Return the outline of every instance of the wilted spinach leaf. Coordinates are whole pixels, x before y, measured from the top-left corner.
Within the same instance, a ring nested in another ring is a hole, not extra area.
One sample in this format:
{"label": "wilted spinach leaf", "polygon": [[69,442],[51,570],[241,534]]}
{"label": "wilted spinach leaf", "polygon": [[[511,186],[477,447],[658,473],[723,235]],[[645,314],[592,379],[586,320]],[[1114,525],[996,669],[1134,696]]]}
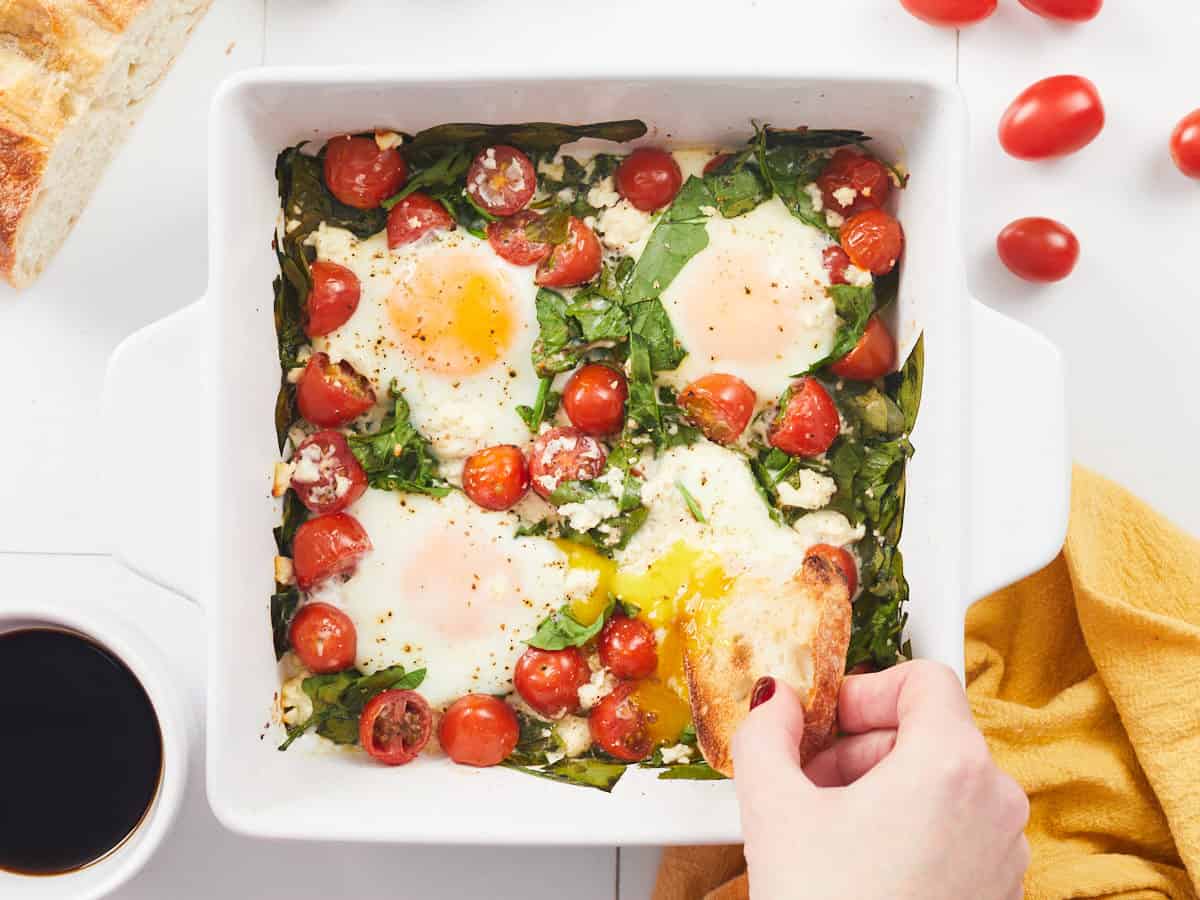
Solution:
{"label": "wilted spinach leaf", "polygon": [[289,627],[299,601],[299,592],[297,588],[277,584],[275,593],[271,595],[270,606],[270,614],[272,625],[273,640],[276,659],[281,659],[290,648],[290,643],[288,633]]}
{"label": "wilted spinach leaf", "polygon": [[542,422],[552,420],[560,402],[561,394],[552,390],[553,376],[545,376],[540,379],[537,397],[533,406],[520,405],[515,408],[517,412],[532,433],[537,434]]}
{"label": "wilted spinach leaf", "polygon": [[382,421],[379,431],[371,434],[350,435],[347,440],[351,450],[365,471],[369,486],[385,490],[426,494],[436,497],[446,496],[453,488],[438,475],[437,461],[428,442],[411,423],[409,408],[401,392],[393,386],[389,392],[394,402],[394,411]]}
{"label": "wilted spinach leaf", "polygon": [[598,634],[615,608],[615,600],[610,600],[604,611],[590,625],[584,625],[575,618],[568,603],[540,623],[534,636],[526,642],[529,646],[544,650],[561,650],[567,647],[580,647]]}
{"label": "wilted spinach leaf", "polygon": [[406,142],[405,149],[415,155],[448,145],[461,144],[483,146],[507,144],[529,151],[551,154],[564,144],[588,138],[625,142],[637,139],[646,133],[647,128],[641,120],[621,120],[580,125],[537,122],[520,124],[494,125],[475,123],[446,123],[419,132]]}
{"label": "wilted spinach leaf", "polygon": [[655,372],[674,369],[682,362],[687,352],[678,339],[668,315],[660,300],[656,298],[631,305],[631,330],[645,341],[649,355],[651,369]]}
{"label": "wilted spinach leaf", "polygon": [[861,338],[872,314],[876,308],[875,293],[872,285],[859,286],[839,284],[827,286],[826,291],[834,303],[839,320],[833,344],[828,354],[794,377],[810,374],[846,355],[853,349]]}
{"label": "wilted spinach leaf", "polygon": [[386,226],[387,213],[383,208],[360,209],[343,204],[332,195],[325,185],[323,177],[323,152],[317,156],[309,156],[301,151],[302,143],[283,151],[277,158],[276,171],[285,220],[298,222],[297,226],[284,229],[287,241],[298,245],[323,222],[334,227],[345,228],[361,239],[377,233]]}
{"label": "wilted spinach leaf", "polygon": [[397,689],[415,690],[424,681],[425,669],[406,672],[403,666],[396,665],[367,676],[353,668],[332,674],[314,675],[303,680],[302,688],[313,704],[312,715],[304,722],[287,728],[287,738],[277,749],[285,750],[303,734],[313,727],[319,735],[336,743],[345,744],[358,743],[358,719],[365,704],[376,695],[386,690]]}
{"label": "wilted spinach leaf", "polygon": [[688,261],[708,245],[706,226],[708,215],[705,210],[715,209],[715,201],[709,188],[703,180],[692,175],[684,184],[675,199],[659,219],[634,267],[626,293],[626,301],[631,304],[658,298]]}

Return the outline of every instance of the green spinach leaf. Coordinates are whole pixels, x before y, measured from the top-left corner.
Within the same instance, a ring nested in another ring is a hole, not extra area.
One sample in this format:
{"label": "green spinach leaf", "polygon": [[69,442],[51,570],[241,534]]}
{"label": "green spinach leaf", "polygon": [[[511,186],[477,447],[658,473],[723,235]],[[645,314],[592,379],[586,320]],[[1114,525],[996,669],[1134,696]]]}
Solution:
{"label": "green spinach leaf", "polygon": [[376,695],[386,690],[397,689],[413,690],[420,686],[425,676],[425,669],[406,672],[403,666],[393,666],[367,676],[353,668],[336,673],[312,676],[303,680],[302,688],[313,704],[312,715],[304,722],[288,728],[286,740],[279,746],[279,750],[286,750],[293,742],[310,729],[315,729],[318,734],[336,743],[345,744],[357,743],[359,717],[365,704]]}
{"label": "green spinach leaf", "polygon": [[708,216],[715,207],[715,200],[709,188],[702,179],[692,176],[685,182],[676,198],[659,219],[633,269],[626,293],[627,303],[636,303],[658,298],[688,261],[708,245],[706,226]]}
{"label": "green spinach leaf", "polygon": [[299,601],[299,592],[296,587],[277,584],[275,593],[270,598],[270,613],[275,654],[277,661],[291,649],[288,631]]}
{"label": "green spinach leaf", "polygon": [[553,376],[545,376],[540,379],[537,397],[533,406],[522,405],[516,406],[516,411],[533,434],[537,434],[542,422],[552,420],[558,407],[561,397],[559,393],[552,390]]}
{"label": "green spinach leaf", "polygon": [[706,519],[698,502],[688,489],[683,485],[682,481],[677,479],[674,484],[683,498],[688,509],[694,520],[701,523],[706,523]]}
{"label": "green spinach leaf", "polygon": [[517,124],[497,125],[474,123],[446,123],[418,132],[405,145],[409,155],[418,157],[434,148],[463,144],[481,147],[490,145],[507,144],[526,150],[552,155],[561,145],[588,138],[624,143],[642,137],[648,129],[641,120],[621,120],[583,125],[537,122]]}
{"label": "green spinach leaf", "polygon": [[611,599],[600,616],[591,625],[582,625],[573,615],[568,603],[540,623],[534,636],[526,642],[529,646],[544,650],[561,650],[567,647],[579,647],[598,635],[615,608],[615,600]]}
{"label": "green spinach leaf", "polygon": [[409,421],[409,407],[402,394],[393,384],[390,394],[394,401],[394,412],[384,418],[378,431],[372,434],[350,435],[347,440],[352,452],[364,469],[370,486],[385,490],[426,494],[436,497],[446,496],[453,488],[438,475],[437,462],[429,443]]}

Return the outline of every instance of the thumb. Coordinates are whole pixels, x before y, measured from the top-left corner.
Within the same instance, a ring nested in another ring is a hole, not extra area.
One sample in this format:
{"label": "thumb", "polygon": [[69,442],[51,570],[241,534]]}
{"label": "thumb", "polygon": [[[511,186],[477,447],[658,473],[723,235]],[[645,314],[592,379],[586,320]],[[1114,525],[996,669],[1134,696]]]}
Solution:
{"label": "thumb", "polygon": [[796,782],[809,783],[801,768],[799,748],[805,731],[804,712],[800,699],[794,690],[784,682],[769,677],[759,678],[751,695],[752,708],[735,733],[732,743],[732,751],[737,792],[743,803],[755,797],[777,792],[784,783]]}

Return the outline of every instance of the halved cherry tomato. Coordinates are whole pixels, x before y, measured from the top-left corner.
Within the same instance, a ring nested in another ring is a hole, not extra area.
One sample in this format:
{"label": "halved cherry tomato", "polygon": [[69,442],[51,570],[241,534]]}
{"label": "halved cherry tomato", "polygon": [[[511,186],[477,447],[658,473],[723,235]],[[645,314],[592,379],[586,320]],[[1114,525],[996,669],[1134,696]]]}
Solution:
{"label": "halved cherry tomato", "polygon": [[789,454],[808,457],[818,456],[827,450],[839,433],[840,423],[836,406],[823,386],[813,378],[804,378],[793,383],[788,392],[786,401],[769,428],[768,440],[771,445]]}
{"label": "halved cherry tomato", "polygon": [[387,240],[389,248],[395,248],[415,241],[432,230],[449,230],[455,227],[455,220],[441,203],[428,195],[420,192],[414,192],[401,200],[389,211],[387,222]]}
{"label": "halved cherry tomato", "polygon": [[593,363],[582,366],[571,375],[562,392],[562,406],[572,424],[585,433],[598,436],[610,434],[620,429],[625,422],[625,406],[628,396],[627,378],[623,372],[605,364]]}
{"label": "halved cherry tomato", "polygon": [[822,192],[824,208],[834,211],[847,218],[863,210],[881,207],[889,197],[892,186],[891,175],[881,162],[853,149],[841,148],[835,152],[815,182]]}
{"label": "halved cherry tomato", "polygon": [[382,150],[373,138],[343,135],[329,139],[326,145],[323,168],[325,182],[331,192],[340,202],[356,208],[367,209],[379,206],[382,201],[399,191],[407,180],[407,166],[400,152],[394,148]]}
{"label": "halved cherry tomato", "polygon": [[817,556],[824,559],[841,572],[847,582],[850,596],[853,597],[857,589],[858,583],[857,567],[854,558],[850,552],[845,549],[826,544],[817,544],[808,548],[806,556]]}
{"label": "halved cherry tomato", "polygon": [[353,573],[361,557],[371,549],[372,545],[365,531],[355,518],[344,512],[336,512],[311,518],[300,525],[293,539],[293,563],[297,583],[303,591],[333,576]]}
{"label": "halved cherry tomato", "polygon": [[862,336],[852,350],[843,357],[830,365],[830,370],[840,377],[852,380],[866,381],[881,377],[891,371],[896,361],[896,348],[894,339],[877,316],[872,316],[869,320]]}
{"label": "halved cherry tomato", "polygon": [[840,243],[853,264],[878,276],[890,272],[898,260],[903,247],[903,233],[900,223],[893,217],[882,210],[870,209],[857,214],[843,224],[840,231]]}
{"label": "halved cherry tomato", "polygon": [[296,613],[289,628],[289,643],[302,664],[313,674],[323,674],[340,671],[353,665],[356,657],[356,630],[352,620],[345,612],[327,603],[316,602],[303,605]]}
{"label": "halved cherry tomato", "polygon": [[428,742],[432,733],[432,712],[428,703],[421,695],[411,690],[386,690],[373,697],[364,708],[359,719],[359,742],[366,752],[382,763],[393,766],[403,765],[415,759]]}
{"label": "halved cherry tomato", "polygon": [[909,13],[931,25],[950,27],[962,27],[980,22],[992,15],[997,7],[997,0],[901,0],[901,4]]}
{"label": "halved cherry tomato", "polygon": [[657,668],[657,643],[653,629],[644,621],[622,615],[614,615],[605,625],[599,637],[598,650],[601,663],[619,679],[632,680],[649,677]]}
{"label": "halved cherry tomato", "polygon": [[1017,277],[1036,282],[1054,282],[1067,277],[1073,269],[1079,256],[1079,243],[1073,232],[1064,225],[1052,219],[1040,217],[1028,217],[1013,221],[1001,231],[997,239],[997,251],[1002,261]]}
{"label": "halved cherry tomato", "polygon": [[519,737],[519,724],[514,710],[500,699],[486,694],[468,694],[455,701],[442,716],[438,732],[439,742],[453,761],[460,764],[482,767],[496,765],[508,756],[515,747]]}
{"label": "halved cherry tomato", "polygon": [[829,274],[830,284],[847,284],[846,269],[850,264],[849,257],[841,247],[836,245],[832,245],[822,250],[822,261]]}
{"label": "halved cherry tomato", "polygon": [[1005,111],[998,128],[999,140],[1005,151],[1019,159],[1038,160],[1062,156],[1079,150],[1091,142],[1101,131],[1105,123],[1105,112],[1097,89],[1089,79],[1074,75],[1058,75],[1038,81],[1020,93]]}
{"label": "halved cherry tomato", "polygon": [[311,357],[297,386],[296,401],[299,412],[309,422],[322,427],[334,427],[346,423],[369,410],[375,404],[375,394],[368,380],[358,374],[345,360],[333,365],[325,353],[316,353]]}
{"label": "halved cherry tomato", "polygon": [[529,462],[532,486],[535,492],[547,499],[562,481],[578,480],[583,481],[594,479],[604,468],[606,457],[604,449],[595,438],[573,427],[555,427],[539,434],[531,447]]}
{"label": "halved cherry tomato", "polygon": [[722,166],[733,155],[729,153],[720,153],[707,162],[702,171],[702,175],[709,175]]}
{"label": "halved cherry tomato", "polygon": [[523,210],[511,216],[489,223],[486,230],[489,243],[498,256],[515,265],[531,265],[543,261],[551,254],[552,246],[548,243],[530,241],[526,235],[525,229],[527,225],[542,218],[541,214],[532,210]]}
{"label": "halved cherry tomato", "polygon": [[1019,0],[1023,6],[1033,12],[1044,17],[1065,22],[1082,22],[1090,20],[1098,14],[1103,4],[1103,0]]}
{"label": "halved cherry tomato", "polygon": [[756,394],[743,380],[731,374],[714,373],[703,376],[685,387],[678,397],[678,403],[690,422],[700,429],[705,436],[716,443],[727,444],[737,440],[748,424],[753,414],[756,401]]}
{"label": "halved cherry tomato", "polygon": [[310,337],[321,336],[336,330],[352,316],[358,305],[361,293],[361,284],[356,274],[348,268],[337,263],[318,260],[310,265],[312,284],[306,303],[307,309],[306,334]]}
{"label": "halved cherry tomato", "polygon": [[479,450],[468,457],[462,470],[462,483],[464,492],[474,502],[485,509],[498,510],[508,510],[524,496],[530,485],[530,472],[524,455],[518,447],[511,445],[498,445]]}
{"label": "halved cherry tomato", "polygon": [[551,253],[538,267],[535,274],[535,283],[541,286],[554,287],[564,287],[582,284],[592,279],[600,272],[602,251],[600,243],[593,230],[575,216],[569,219],[567,240],[553,246]]}
{"label": "halved cherry tomato", "polygon": [[651,753],[652,742],[648,733],[645,716],[631,695],[635,687],[634,683],[626,682],[618,685],[613,691],[598,702],[589,715],[589,728],[592,738],[605,751],[616,758],[631,762],[641,761]]}
{"label": "halved cherry tomato", "polygon": [[655,148],[638,148],[622,161],[615,172],[614,179],[618,192],[636,208],[643,211],[653,211],[670,204],[680,190],[683,180],[679,165],[668,152]]}
{"label": "halved cherry tomato", "polygon": [[504,145],[499,145],[481,150],[472,163],[467,173],[466,192],[484,211],[496,216],[508,216],[525,207],[536,191],[536,171],[529,157],[517,148]]}
{"label": "halved cherry tomato", "polygon": [[1200,179],[1200,108],[1191,112],[1180,121],[1172,133],[1170,144],[1171,154],[1176,165],[1183,174],[1191,178]]}
{"label": "halved cherry tomato", "polygon": [[297,448],[292,460],[294,464],[290,484],[304,506],[314,513],[321,514],[340,511],[356,501],[366,490],[367,478],[363,468],[351,451],[345,436],[334,430],[322,430],[307,437]]}
{"label": "halved cherry tomato", "polygon": [[545,650],[529,647],[517,661],[514,671],[514,684],[518,693],[527,704],[543,716],[554,718],[564,713],[575,711],[579,707],[578,689],[589,682],[590,676],[589,668],[581,651],[576,647],[570,647],[559,650]]}

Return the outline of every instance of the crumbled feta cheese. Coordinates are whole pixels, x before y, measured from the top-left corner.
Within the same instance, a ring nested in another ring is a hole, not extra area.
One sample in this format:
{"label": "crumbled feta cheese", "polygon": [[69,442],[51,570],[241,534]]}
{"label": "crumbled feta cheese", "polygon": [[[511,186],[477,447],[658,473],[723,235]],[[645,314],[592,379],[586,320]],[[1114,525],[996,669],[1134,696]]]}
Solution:
{"label": "crumbled feta cheese", "polygon": [[610,671],[602,666],[593,671],[590,681],[578,688],[578,696],[580,707],[585,710],[589,710],[614,689],[617,681]]}
{"label": "crumbled feta cheese", "polygon": [[848,208],[853,204],[857,196],[857,190],[848,186],[844,186],[836,189],[832,192],[832,195],[842,208]]}
{"label": "crumbled feta cheese", "polygon": [[596,587],[599,579],[599,571],[577,568],[569,568],[565,574],[564,591],[568,600],[581,599],[589,597]]}
{"label": "crumbled feta cheese", "polygon": [[282,496],[289,488],[292,475],[292,467],[291,463],[279,461],[275,464],[273,476],[272,491],[272,496],[277,497]]}
{"label": "crumbled feta cheese", "polygon": [[564,165],[560,162],[539,161],[537,172],[542,175],[551,180],[558,181],[562,181],[565,176]]}
{"label": "crumbled feta cheese", "polygon": [[624,199],[615,205],[603,211],[597,221],[597,227],[601,234],[604,245],[612,250],[627,251],[644,240],[652,229],[652,220],[650,215],[638,209]]}
{"label": "crumbled feta cheese", "polygon": [[489,147],[485,152],[485,153],[482,163],[483,168],[489,170],[495,170],[497,167],[495,148]]}
{"label": "crumbled feta cheese", "polygon": [[814,211],[821,212],[824,207],[824,201],[822,192],[815,182],[811,182],[805,185],[804,189],[811,201]]}
{"label": "crumbled feta cheese", "polygon": [[870,286],[873,282],[871,273],[856,266],[850,264],[845,267],[844,278],[847,283],[854,286],[863,287]]}
{"label": "crumbled feta cheese", "polygon": [[403,136],[393,131],[375,131],[375,141],[378,147],[382,150],[392,149],[399,146],[403,143]]}
{"label": "crumbled feta cheese", "polygon": [[303,672],[283,682],[280,694],[280,703],[282,711],[282,721],[288,725],[296,725],[304,722],[311,717],[313,710],[312,700],[303,691],[302,683],[309,673]]}
{"label": "crumbled feta cheese", "polygon": [[718,211],[715,207],[708,205],[703,205],[699,207],[699,211],[706,216],[715,216]]}
{"label": "crumbled feta cheese", "polygon": [[782,505],[812,510],[819,509],[827,505],[837,490],[837,485],[835,480],[823,474],[802,468],[797,474],[798,487],[783,481],[777,485],[779,499]]}
{"label": "crumbled feta cheese", "polygon": [[298,384],[301,380],[305,371],[305,366],[298,366],[288,370],[287,375],[287,380],[289,384]]}
{"label": "crumbled feta cheese", "polygon": [[598,484],[602,484],[606,486],[614,497],[618,497],[623,493],[625,473],[622,470],[614,466],[610,466],[599,476],[595,480]]}
{"label": "crumbled feta cheese", "polygon": [[555,730],[563,745],[563,749],[567,757],[578,757],[587,751],[591,744],[591,735],[587,719],[577,716],[567,715],[557,722]]}
{"label": "crumbled feta cheese", "polygon": [[278,584],[287,585],[291,585],[295,580],[293,560],[291,558],[277,555],[274,559],[274,574],[275,580]]}
{"label": "crumbled feta cheese", "polygon": [[598,209],[605,209],[616,205],[621,199],[620,195],[615,189],[613,180],[611,176],[600,181],[589,190],[586,201],[592,206]]}
{"label": "crumbled feta cheese", "polygon": [[572,528],[577,531],[588,531],[595,527],[605,520],[617,515],[619,510],[616,500],[608,497],[592,497],[583,502],[564,504],[558,507],[559,514],[566,518]]}
{"label": "crumbled feta cheese", "polygon": [[796,521],[792,528],[803,537],[807,547],[822,543],[841,547],[859,540],[865,536],[865,529],[864,525],[851,526],[849,520],[842,514],[833,510],[823,510],[807,514]]}
{"label": "crumbled feta cheese", "polygon": [[574,202],[575,198],[575,189],[570,187],[565,187],[558,191],[556,195],[560,201],[566,204],[570,204]]}
{"label": "crumbled feta cheese", "polygon": [[826,224],[831,228],[837,228],[844,224],[845,220],[843,216],[832,210],[827,210],[825,213]]}
{"label": "crumbled feta cheese", "polygon": [[322,470],[323,456],[321,448],[315,444],[310,444],[301,451],[295,458],[293,462],[293,469],[292,480],[300,484],[313,484],[322,479]]}
{"label": "crumbled feta cheese", "polygon": [[677,745],[663,747],[661,751],[661,757],[664,764],[671,765],[689,762],[691,758],[692,747],[684,744],[675,744]]}

